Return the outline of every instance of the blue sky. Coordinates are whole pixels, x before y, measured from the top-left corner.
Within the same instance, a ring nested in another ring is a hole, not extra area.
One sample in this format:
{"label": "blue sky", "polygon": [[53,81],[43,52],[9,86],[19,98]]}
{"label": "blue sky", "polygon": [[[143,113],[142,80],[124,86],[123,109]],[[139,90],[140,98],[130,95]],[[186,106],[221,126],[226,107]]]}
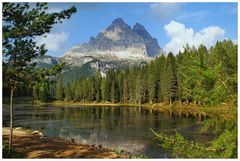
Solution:
{"label": "blue sky", "polygon": [[46,39],[42,38],[38,38],[38,43],[47,43],[48,55],[59,56],[63,55],[65,51],[78,44],[88,42],[90,36],[96,36],[98,32],[103,31],[106,27],[110,25],[113,20],[120,17],[132,27],[137,22],[143,25],[151,35],[157,39],[160,46],[167,51],[171,51],[174,52],[181,49],[182,44],[189,43],[196,46],[200,43],[210,46],[218,40],[221,40],[225,38],[230,38],[237,42],[237,3],[49,3],[49,12],[57,12],[67,8],[73,5],[77,7],[78,12],[73,15],[69,20],[65,20],[62,24],[55,25],[54,27]]}

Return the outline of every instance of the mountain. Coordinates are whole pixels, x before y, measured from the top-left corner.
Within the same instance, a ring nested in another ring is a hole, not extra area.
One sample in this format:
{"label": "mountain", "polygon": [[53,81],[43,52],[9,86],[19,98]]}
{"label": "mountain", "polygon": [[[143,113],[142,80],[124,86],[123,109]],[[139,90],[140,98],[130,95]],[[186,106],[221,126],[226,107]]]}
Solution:
{"label": "mountain", "polygon": [[136,62],[141,61],[147,61],[151,60],[151,57],[162,54],[162,49],[160,48],[156,39],[152,38],[150,34],[146,30],[143,26],[138,23],[133,27],[133,29],[120,18],[114,20],[110,26],[106,28],[103,32],[98,33],[96,37],[91,37],[88,43],[83,44],[75,46],[71,49],[66,52],[61,58],[64,61],[74,66],[80,66],[90,61],[94,58],[98,59],[105,62],[110,60],[113,61],[132,61]]}
{"label": "mountain", "polygon": [[[98,69],[103,75],[110,69],[123,68],[131,66],[140,66],[148,62],[158,55],[163,54],[163,52],[155,38],[153,38],[141,24],[137,23],[132,28],[120,18],[116,18],[118,19],[113,20],[110,26],[109,26],[103,31],[98,33],[96,37],[90,37],[90,40],[86,43],[81,44],[73,47],[63,54],[58,61],[65,62],[67,66],[63,74],[70,79],[79,77],[83,75],[93,75]],[[50,58],[46,58],[43,60],[47,60]]]}
{"label": "mountain", "polygon": [[30,61],[33,63],[36,63],[36,67],[40,68],[53,67],[51,66],[56,65],[60,63],[61,62],[59,58],[47,55],[43,55],[45,56],[40,56],[36,58],[34,58]]}
{"label": "mountain", "polygon": [[157,39],[153,38],[146,30],[141,24],[137,23],[136,23],[133,28],[133,32],[137,33],[139,35],[143,38],[146,48],[147,52],[148,55],[152,57],[159,55],[161,53],[163,53],[163,51],[160,47],[157,41]]}

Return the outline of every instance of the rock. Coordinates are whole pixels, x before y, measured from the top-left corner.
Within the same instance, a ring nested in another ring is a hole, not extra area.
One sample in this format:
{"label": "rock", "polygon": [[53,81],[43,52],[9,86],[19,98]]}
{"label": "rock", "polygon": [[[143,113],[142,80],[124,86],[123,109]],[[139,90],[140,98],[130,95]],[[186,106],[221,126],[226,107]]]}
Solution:
{"label": "rock", "polygon": [[100,145],[99,143],[98,148],[101,149],[102,147],[101,143]]}
{"label": "rock", "polygon": [[148,56],[155,56],[161,53],[162,51],[158,44],[157,40],[153,38],[146,30],[143,26],[138,23],[133,27],[133,29],[120,18],[113,20],[112,24],[103,31],[98,33],[96,37],[91,37],[88,43],[83,44],[75,46],[71,49],[66,52],[61,58],[65,63],[75,66],[81,66],[86,63],[94,61],[96,58],[102,62],[111,61],[122,61],[131,60],[131,62],[149,61],[151,58]]}
{"label": "rock", "polygon": [[133,32],[137,33],[139,35],[143,38],[146,48],[147,53],[148,55],[153,57],[158,55],[163,54],[163,50],[160,47],[156,39],[152,37],[142,25],[138,23],[136,23],[133,28]]}
{"label": "rock", "polygon": [[51,56],[45,55],[44,56],[40,56],[32,59],[31,62],[32,63],[36,63],[36,67],[41,67],[39,68],[45,67],[43,68],[48,67],[53,67],[51,66],[56,65],[60,63],[60,62],[59,58]]}
{"label": "rock", "polygon": [[40,132],[36,130],[32,132],[32,134],[38,136],[42,137],[45,136],[41,133],[43,132]]}
{"label": "rock", "polygon": [[70,143],[75,143],[75,139],[72,138],[70,141],[72,142]]}
{"label": "rock", "polygon": [[23,128],[21,127],[18,127],[14,129],[18,130],[21,130]]}

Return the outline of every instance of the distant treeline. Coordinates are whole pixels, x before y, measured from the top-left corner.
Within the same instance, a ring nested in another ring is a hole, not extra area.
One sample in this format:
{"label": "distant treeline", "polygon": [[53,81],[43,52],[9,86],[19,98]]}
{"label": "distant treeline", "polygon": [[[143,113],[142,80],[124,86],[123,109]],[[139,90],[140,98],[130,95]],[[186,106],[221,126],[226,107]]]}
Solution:
{"label": "distant treeline", "polygon": [[236,102],[237,94],[237,45],[230,40],[226,40],[222,42],[218,42],[208,50],[203,44],[198,48],[196,48],[187,46],[183,52],[179,52],[175,57],[171,52],[166,56],[159,56],[156,59],[141,67],[133,67],[126,70],[110,70],[106,75],[106,77],[102,77],[99,71],[94,76],[81,78],[66,84],[63,81],[61,76],[57,82],[40,82],[32,91],[34,98],[45,102],[50,100],[83,101],[109,102],[134,103],[140,104],[145,103],[169,102],[171,104],[176,101],[180,103],[185,102],[185,103],[194,102],[201,105],[212,105],[227,101]]}

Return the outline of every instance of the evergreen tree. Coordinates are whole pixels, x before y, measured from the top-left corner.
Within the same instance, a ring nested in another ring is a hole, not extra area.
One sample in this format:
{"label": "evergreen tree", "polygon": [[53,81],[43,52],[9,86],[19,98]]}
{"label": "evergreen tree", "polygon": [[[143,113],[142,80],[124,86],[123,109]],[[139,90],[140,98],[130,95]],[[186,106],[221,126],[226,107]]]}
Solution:
{"label": "evergreen tree", "polygon": [[116,99],[116,84],[114,79],[111,83],[111,89],[110,98],[113,103],[115,103]]}
{"label": "evergreen tree", "polygon": [[165,70],[166,74],[166,80],[168,92],[168,99],[170,103],[171,106],[172,104],[172,103],[177,97],[177,87],[178,89],[177,76],[176,71],[175,58],[173,54],[171,53],[169,53],[167,58],[166,71]]}
{"label": "evergreen tree", "polygon": [[48,83],[47,82],[43,82],[40,84],[39,91],[39,97],[40,101],[45,102],[46,102],[50,99],[48,99],[49,95],[48,90]]}
{"label": "evergreen tree", "polygon": [[70,84],[68,83],[64,89],[65,96],[65,100],[68,101],[72,100],[73,98],[73,92]]}
{"label": "evergreen tree", "polygon": [[82,93],[82,85],[81,78],[79,81],[75,81],[75,84],[76,88],[74,94],[74,101],[79,101],[83,98]]}
{"label": "evergreen tree", "polygon": [[96,95],[96,101],[99,102],[101,101],[101,83],[102,79],[99,69],[96,73],[95,77],[95,81]]}
{"label": "evergreen tree", "polygon": [[164,57],[163,55],[159,57],[157,61],[159,61],[159,70],[157,76],[158,74],[159,80],[159,84],[158,95],[158,99],[160,102],[164,101],[167,94],[167,90],[166,85],[165,76],[166,72],[165,74],[166,64],[166,60],[165,55]]}
{"label": "evergreen tree", "polygon": [[157,99],[158,85],[159,75],[158,77],[156,69],[156,64],[153,60],[152,63],[151,61],[148,67],[148,91],[150,104],[154,103],[154,101],[155,103]]}
{"label": "evergreen tree", "polygon": [[136,91],[135,93],[136,87],[135,83],[136,81],[136,69],[134,68],[130,68],[129,70],[129,74],[128,79],[129,77],[128,81],[129,93],[129,101],[132,103],[136,102],[135,101],[135,95]]}
{"label": "evergreen tree", "polygon": [[[5,87],[9,87],[10,91],[10,124],[9,155],[11,154],[12,142],[13,116],[13,95],[14,91],[18,88],[18,83],[24,83],[33,86],[35,79],[40,78],[37,72],[39,71],[34,69],[36,63],[30,63],[31,59],[38,56],[43,55],[47,52],[43,45],[37,47],[35,36],[41,36],[49,32],[53,25],[63,21],[66,18],[70,18],[73,13],[77,11],[75,7],[63,11],[59,13],[50,13],[46,12],[47,8],[47,3],[36,3],[36,6],[31,6],[27,3],[10,3],[4,2],[2,10],[2,17],[3,23],[2,30],[3,32],[2,39],[3,69],[3,83]],[[53,74],[53,72],[45,71],[41,77],[44,77],[44,75]]]}
{"label": "evergreen tree", "polygon": [[129,97],[129,90],[127,77],[125,75],[123,83],[123,101],[124,103],[128,103]]}
{"label": "evergreen tree", "polygon": [[107,99],[107,82],[106,78],[103,78],[101,82],[101,91],[102,101],[106,101]]}
{"label": "evergreen tree", "polygon": [[64,92],[63,89],[64,91],[63,85],[63,81],[62,77],[61,77],[58,83],[56,91],[56,99],[59,100],[63,100],[64,96]]}
{"label": "evergreen tree", "polygon": [[136,97],[135,95],[136,101],[135,103],[141,104],[142,102],[142,91],[143,93],[142,89],[143,91],[142,87],[143,87],[141,83],[141,76],[139,75],[137,75],[136,80],[136,92],[135,90],[136,94],[135,92]]}

